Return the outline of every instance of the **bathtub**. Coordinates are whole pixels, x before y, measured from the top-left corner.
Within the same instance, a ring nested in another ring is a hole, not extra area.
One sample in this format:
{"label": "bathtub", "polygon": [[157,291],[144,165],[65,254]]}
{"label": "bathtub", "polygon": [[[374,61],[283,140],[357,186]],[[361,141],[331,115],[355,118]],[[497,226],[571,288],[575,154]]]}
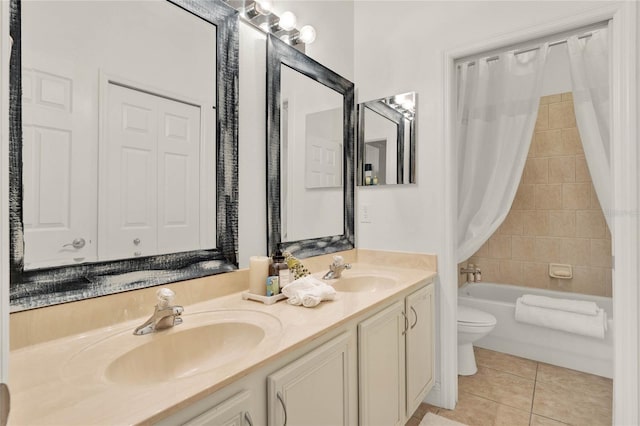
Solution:
{"label": "bathtub", "polygon": [[[496,317],[497,321],[496,327],[490,334],[476,342],[475,346],[510,354],[563,367],[611,378],[613,374],[613,308],[612,298],[585,295],[510,285],[487,283],[467,283],[458,289],[458,303],[490,313]],[[603,340],[518,322],[515,321],[515,299],[525,294],[534,294],[552,297],[594,301],[608,313],[608,329]]]}

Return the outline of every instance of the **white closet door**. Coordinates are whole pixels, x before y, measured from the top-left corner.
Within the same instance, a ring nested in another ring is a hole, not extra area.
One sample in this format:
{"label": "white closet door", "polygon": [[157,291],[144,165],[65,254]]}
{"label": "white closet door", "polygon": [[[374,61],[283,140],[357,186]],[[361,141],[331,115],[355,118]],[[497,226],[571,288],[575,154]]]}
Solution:
{"label": "white closet door", "polygon": [[331,140],[318,137],[308,137],[306,156],[306,188],[340,187],[342,184],[342,147],[340,143]]}
{"label": "white closet door", "polygon": [[30,58],[26,55],[22,70],[23,86],[23,218],[25,238],[25,269],[96,260],[95,242],[96,228],[95,205],[95,186],[94,149],[91,138],[76,111],[82,85],[72,69],[59,61]]}
{"label": "white closet door", "polygon": [[106,156],[99,162],[107,171],[104,186],[107,193],[105,205],[101,207],[100,223],[106,223],[100,241],[100,260],[135,257],[200,249],[200,186],[201,112],[199,107],[110,83],[107,90],[106,141]]}
{"label": "white closet door", "polygon": [[106,180],[100,187],[106,189],[106,205],[101,208],[99,222],[106,227],[106,233],[100,236],[100,260],[153,255],[157,254],[157,141],[158,137],[157,104],[157,97],[135,90],[109,83],[106,128],[106,158],[100,158],[100,165],[106,167]]}
{"label": "white closet door", "polygon": [[195,106],[163,98],[158,98],[159,114],[158,151],[158,249],[160,253],[168,253],[193,250],[200,247],[199,217],[200,203],[199,167],[200,133],[200,108]]}

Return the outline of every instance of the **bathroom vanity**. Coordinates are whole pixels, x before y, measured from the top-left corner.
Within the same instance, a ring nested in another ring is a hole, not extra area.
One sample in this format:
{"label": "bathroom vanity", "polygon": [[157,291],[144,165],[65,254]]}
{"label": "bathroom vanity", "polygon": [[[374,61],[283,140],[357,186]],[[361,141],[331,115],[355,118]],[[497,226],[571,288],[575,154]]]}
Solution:
{"label": "bathroom vanity", "polygon": [[[240,292],[246,289],[247,270],[222,275],[228,294],[197,301],[205,293],[199,280],[173,284],[177,303],[184,305],[183,325],[142,336],[133,336],[133,329],[143,321],[142,317],[20,348],[11,352],[11,380],[13,403],[9,424],[233,424],[246,425],[317,424],[371,424],[372,419],[385,424],[404,425],[433,385],[434,359],[434,294],[435,256],[352,250],[342,254],[354,267],[337,280],[329,281],[338,291],[336,299],[309,309],[281,302],[271,306],[241,299]],[[13,327],[24,332],[47,314],[45,309],[17,313]],[[153,310],[153,288],[129,292],[130,298],[146,304],[147,315]],[[316,275],[325,273],[331,257],[327,255],[304,261]],[[115,304],[109,298],[122,298],[126,293],[75,303],[82,304]],[[67,313],[59,322],[72,322],[73,313]],[[217,277],[209,277],[208,290]],[[228,283],[237,275],[237,285]]]}

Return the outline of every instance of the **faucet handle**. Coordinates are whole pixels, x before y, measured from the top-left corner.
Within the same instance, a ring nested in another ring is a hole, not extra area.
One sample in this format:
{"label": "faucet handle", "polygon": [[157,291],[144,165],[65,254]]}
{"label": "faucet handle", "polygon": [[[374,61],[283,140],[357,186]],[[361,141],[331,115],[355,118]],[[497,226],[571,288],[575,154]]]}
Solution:
{"label": "faucet handle", "polygon": [[156,293],[156,295],[158,299],[158,307],[162,309],[167,307],[172,303],[175,296],[175,293],[171,290],[167,288],[160,288]]}
{"label": "faucet handle", "polygon": [[333,258],[333,265],[336,266],[340,266],[344,264],[344,259],[343,257],[339,255],[335,255]]}

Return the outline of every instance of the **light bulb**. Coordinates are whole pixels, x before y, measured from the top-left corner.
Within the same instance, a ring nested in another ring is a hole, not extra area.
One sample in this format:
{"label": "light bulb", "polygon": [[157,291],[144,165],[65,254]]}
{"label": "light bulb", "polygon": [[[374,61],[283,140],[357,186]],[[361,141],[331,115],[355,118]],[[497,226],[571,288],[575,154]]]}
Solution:
{"label": "light bulb", "polygon": [[316,38],[316,31],[314,27],[310,25],[305,25],[300,29],[299,34],[299,40],[304,43],[306,44],[313,43],[313,42]]}
{"label": "light bulb", "polygon": [[297,19],[296,18],[295,14],[289,11],[285,11],[280,17],[278,24],[280,28],[284,30],[289,31],[295,28]]}
{"label": "light bulb", "polygon": [[255,3],[255,8],[258,13],[262,15],[269,15],[272,11],[272,9],[273,5],[271,0],[256,0]]}

